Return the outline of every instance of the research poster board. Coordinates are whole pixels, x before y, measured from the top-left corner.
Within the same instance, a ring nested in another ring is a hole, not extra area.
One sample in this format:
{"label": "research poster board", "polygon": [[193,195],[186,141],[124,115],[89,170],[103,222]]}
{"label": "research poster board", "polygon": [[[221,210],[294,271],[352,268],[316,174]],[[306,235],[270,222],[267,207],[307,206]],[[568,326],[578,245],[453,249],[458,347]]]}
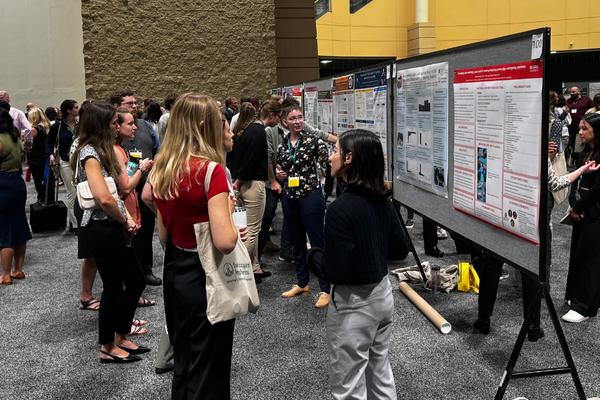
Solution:
{"label": "research poster board", "polygon": [[448,198],[448,103],[449,87],[448,62],[443,62],[405,69],[396,69],[394,84],[396,94],[395,111],[395,134],[397,169],[398,178],[440,196]]}
{"label": "research poster board", "polygon": [[[313,127],[320,129],[329,133],[333,132],[332,125],[332,83],[331,79],[317,81],[304,83],[304,105],[303,109],[304,115],[304,120]],[[321,99],[323,96],[323,102]]]}
{"label": "research poster board", "polygon": [[330,88],[329,90],[318,90],[317,109],[318,109],[317,116],[317,127],[321,130],[332,134],[334,133],[333,112],[333,92]]}
{"label": "research poster board", "polygon": [[[544,62],[549,56],[550,29],[544,28],[395,61],[393,76],[397,85],[399,72],[448,63],[448,75],[447,198],[403,177],[398,157],[398,139],[396,133],[390,135],[394,150],[393,190],[395,199],[405,206],[494,254],[514,266],[525,269],[536,275],[546,276],[545,252],[547,225],[546,207],[548,190],[542,190],[547,178],[547,148],[542,144],[547,140],[548,124],[543,124],[544,118],[548,118],[547,102],[548,98]],[[522,63],[534,76],[525,75],[522,79],[508,79],[503,71],[490,72],[487,68]],[[455,81],[458,72],[483,70],[485,76],[475,75],[479,81],[467,82]],[[532,46],[533,39],[541,34],[545,40],[540,63],[535,57]],[[477,172],[486,173],[479,181],[485,184],[485,202],[477,201]],[[485,92],[495,93],[497,97],[477,102],[475,98]],[[490,203],[499,208],[492,213],[484,212],[483,206]],[[482,148],[482,160],[477,158],[477,147]],[[461,88],[471,96],[459,94]],[[510,120],[504,116],[507,111],[511,116]],[[470,85],[477,88],[473,94]],[[536,73],[534,66],[541,67]],[[397,98],[397,86],[394,93]]]}
{"label": "research poster board", "polygon": [[355,129],[355,108],[354,79],[354,75],[352,74],[336,78],[333,81],[333,126],[335,134],[340,134],[350,129]]}
{"label": "research poster board", "polygon": [[383,148],[387,150],[387,125],[388,85],[386,77],[386,66],[380,68],[357,72],[355,74],[355,89],[354,93],[355,113],[355,127],[372,131],[380,138]]}
{"label": "research poster board", "polygon": [[496,226],[534,243],[539,244],[539,210],[541,142],[543,67],[540,60],[531,60],[523,62],[454,70],[454,171],[453,204],[456,209]]}
{"label": "research poster board", "polygon": [[303,88],[302,84],[297,86],[291,86],[285,87],[283,88],[283,92],[282,94],[284,98],[290,96],[294,97],[300,104],[300,107],[303,107]]}

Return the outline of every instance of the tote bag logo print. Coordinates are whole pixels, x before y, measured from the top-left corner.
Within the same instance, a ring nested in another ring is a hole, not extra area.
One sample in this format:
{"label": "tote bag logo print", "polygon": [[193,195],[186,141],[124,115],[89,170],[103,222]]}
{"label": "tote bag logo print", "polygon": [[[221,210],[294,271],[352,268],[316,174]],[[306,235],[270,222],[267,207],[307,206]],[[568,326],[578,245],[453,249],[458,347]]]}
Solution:
{"label": "tote bag logo print", "polygon": [[235,269],[233,265],[229,263],[226,263],[224,266],[224,272],[227,277],[231,277],[235,272]]}

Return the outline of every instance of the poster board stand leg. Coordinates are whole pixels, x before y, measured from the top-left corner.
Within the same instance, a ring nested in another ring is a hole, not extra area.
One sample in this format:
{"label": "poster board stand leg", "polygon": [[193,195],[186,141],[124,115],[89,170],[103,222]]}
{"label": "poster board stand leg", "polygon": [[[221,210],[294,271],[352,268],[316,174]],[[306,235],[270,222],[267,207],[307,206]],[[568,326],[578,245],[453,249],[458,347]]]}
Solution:
{"label": "poster board stand leg", "polygon": [[580,400],[587,400],[567,343],[549,292],[549,287],[547,282],[540,282],[534,302],[540,300],[543,293],[548,310],[564,356],[567,362],[567,367],[563,367],[520,371],[513,371],[523,345],[529,324],[534,308],[534,304],[530,306],[525,319],[520,330],[514,347],[496,394],[495,400],[502,400],[510,380],[512,378],[516,379],[543,376],[565,374],[570,373],[573,380]]}
{"label": "poster board stand leg", "polygon": [[394,207],[399,218],[404,234],[407,239],[407,244],[416,262],[419,269],[420,274],[423,280],[423,284],[425,284],[427,280],[424,270],[417,252],[413,242],[405,225],[405,223],[400,210],[400,203],[395,200],[393,200]]}

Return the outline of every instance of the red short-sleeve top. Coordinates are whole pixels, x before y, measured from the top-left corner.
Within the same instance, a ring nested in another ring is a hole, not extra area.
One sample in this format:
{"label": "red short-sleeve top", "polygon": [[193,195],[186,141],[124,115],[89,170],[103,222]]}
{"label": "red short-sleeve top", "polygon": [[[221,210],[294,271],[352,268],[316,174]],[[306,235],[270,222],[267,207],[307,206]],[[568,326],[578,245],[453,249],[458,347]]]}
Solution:
{"label": "red short-sleeve top", "polygon": [[209,162],[202,158],[192,157],[189,163],[190,174],[184,176],[179,186],[179,197],[168,200],[154,199],[165,226],[173,242],[177,247],[189,249],[197,247],[193,225],[199,222],[205,222],[209,221],[208,210],[208,200],[214,196],[223,193],[229,193],[229,188],[225,170],[221,165],[216,165],[212,174],[208,195],[205,193],[204,182]]}

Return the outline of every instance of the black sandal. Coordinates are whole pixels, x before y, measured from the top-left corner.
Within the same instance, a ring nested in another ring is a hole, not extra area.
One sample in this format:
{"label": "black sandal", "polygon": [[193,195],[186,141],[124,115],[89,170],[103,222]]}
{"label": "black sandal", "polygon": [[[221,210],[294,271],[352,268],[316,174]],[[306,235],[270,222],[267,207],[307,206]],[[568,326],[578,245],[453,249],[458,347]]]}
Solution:
{"label": "black sandal", "polygon": [[81,300],[80,301],[81,304],[79,308],[81,310],[83,310],[98,311],[100,307],[100,300],[96,299],[92,297],[88,300],[87,301]]}

